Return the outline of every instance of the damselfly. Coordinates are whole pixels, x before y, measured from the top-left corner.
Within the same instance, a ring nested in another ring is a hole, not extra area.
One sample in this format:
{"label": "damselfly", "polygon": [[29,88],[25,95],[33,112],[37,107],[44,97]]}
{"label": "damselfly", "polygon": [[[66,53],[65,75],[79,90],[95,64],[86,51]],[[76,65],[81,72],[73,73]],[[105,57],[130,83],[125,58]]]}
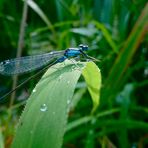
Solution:
{"label": "damselfly", "polygon": [[61,51],[55,51],[48,53],[47,53],[40,55],[29,56],[23,57],[7,60],[4,61],[0,63],[0,74],[5,75],[17,75],[30,72],[34,70],[42,68],[44,65],[45,67],[34,75],[29,78],[25,81],[19,85],[13,90],[9,92],[0,98],[0,100],[7,96],[25,83],[40,73],[45,69],[46,69],[51,66],[57,63],[60,63],[66,60],[67,59],[69,59],[77,57],[81,55],[85,58],[88,59],[95,60],[95,58],[89,56],[84,52],[88,50],[88,46],[86,45],[82,45],[82,44],[77,48],[69,48],[65,50]]}

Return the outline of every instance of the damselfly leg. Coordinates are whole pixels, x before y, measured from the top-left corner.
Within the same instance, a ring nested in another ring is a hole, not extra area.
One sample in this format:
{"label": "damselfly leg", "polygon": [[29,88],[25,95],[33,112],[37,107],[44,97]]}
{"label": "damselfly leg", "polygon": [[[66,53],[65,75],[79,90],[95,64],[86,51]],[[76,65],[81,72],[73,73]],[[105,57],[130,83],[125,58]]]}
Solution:
{"label": "damselfly leg", "polygon": [[98,61],[98,60],[92,57],[91,57],[84,52],[88,50],[88,46],[86,45],[79,45],[79,47],[77,48],[69,48],[65,50],[61,51],[56,51],[40,55],[29,56],[23,57],[7,60],[3,62],[0,63],[0,74],[7,75],[13,75],[18,74],[16,75],[27,73],[32,71],[38,69],[42,68],[44,65],[44,68],[39,71],[35,74],[30,77],[31,78],[26,79],[23,83],[19,84],[16,88],[7,93],[3,96],[0,98],[0,102],[2,100],[17,89],[19,88],[33,78],[37,76],[45,70],[50,67],[58,63],[62,63],[63,62],[67,59],[71,60],[79,70],[80,68],[76,62],[72,60],[74,59],[72,58],[78,58],[78,60],[81,55],[86,59],[92,60],[94,61]]}

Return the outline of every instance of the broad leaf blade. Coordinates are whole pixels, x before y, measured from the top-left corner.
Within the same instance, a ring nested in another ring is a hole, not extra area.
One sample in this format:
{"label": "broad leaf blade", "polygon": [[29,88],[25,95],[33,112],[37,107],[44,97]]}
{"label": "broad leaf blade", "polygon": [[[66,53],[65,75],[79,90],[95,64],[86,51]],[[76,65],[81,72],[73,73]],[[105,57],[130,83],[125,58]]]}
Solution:
{"label": "broad leaf blade", "polygon": [[[78,80],[81,74],[81,70],[77,68],[72,68],[76,66],[73,64],[67,64],[63,67],[61,67],[61,64],[57,64],[55,68],[50,68],[42,78],[35,88],[32,94],[29,99],[21,118],[19,123],[14,141],[12,147],[15,148],[17,147],[22,148],[30,148],[34,147],[45,148],[45,147],[58,148],[62,145],[62,140],[65,130],[65,126],[66,126],[69,104],[71,101],[77,80]],[[86,65],[81,63],[79,65],[80,69],[84,67]]]}
{"label": "broad leaf blade", "polygon": [[87,86],[89,92],[92,98],[93,104],[92,114],[93,112],[94,114],[94,112],[97,108],[99,105],[100,100],[100,96],[101,80],[101,75],[100,71],[96,65],[96,64],[92,62],[88,62],[85,68],[84,68],[82,73],[85,79]]}
{"label": "broad leaf blade", "polygon": [[13,148],[19,147],[20,148],[29,148],[36,147],[43,148],[48,147],[57,148],[61,147],[66,126],[68,112],[74,91],[78,80],[82,72],[88,86],[88,89],[92,97],[93,102],[94,106],[93,108],[93,112],[95,111],[99,103],[99,94],[101,79],[100,73],[97,67],[93,62],[83,63],[77,63],[77,65],[69,63],[67,60],[66,65],[62,66],[62,64],[58,64],[48,70],[39,82],[33,91],[33,92],[28,101],[19,123],[14,141],[12,147]]}

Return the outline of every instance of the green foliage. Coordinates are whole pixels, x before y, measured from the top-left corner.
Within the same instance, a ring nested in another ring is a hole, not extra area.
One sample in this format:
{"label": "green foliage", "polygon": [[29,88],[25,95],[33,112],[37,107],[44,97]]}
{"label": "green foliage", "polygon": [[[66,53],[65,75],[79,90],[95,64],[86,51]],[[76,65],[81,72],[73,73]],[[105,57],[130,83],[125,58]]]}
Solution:
{"label": "green foliage", "polygon": [[4,142],[2,132],[0,129],[0,147],[3,148],[4,148]]}
{"label": "green foliage", "polygon": [[[83,75],[85,78],[86,82],[89,86],[88,88],[93,99],[95,110],[98,104],[97,104],[99,97],[99,92],[100,86],[97,82],[100,82],[100,76],[98,79],[99,72],[97,66],[91,62],[87,64],[83,63],[76,65],[68,63],[63,67],[63,64],[58,64],[50,68],[45,74],[39,82],[33,91],[29,99],[25,108],[18,127],[17,130],[15,139],[12,147],[16,148],[17,147],[23,148],[28,147],[38,147],[42,148],[47,147],[52,147],[57,148],[61,146],[64,133],[66,126],[67,116],[71,102],[72,102],[72,97],[76,84],[81,73],[83,70]],[[91,82],[96,82],[97,84],[95,90],[93,90],[94,85],[95,84]],[[90,77],[93,76],[93,78]]]}
{"label": "green foliage", "polygon": [[[58,64],[60,65],[56,65],[56,67],[50,68],[42,78],[33,91],[28,101],[22,116],[20,120],[20,122],[13,145],[14,148],[17,147],[23,148],[24,147],[41,147],[53,147],[57,148],[61,146],[62,142],[62,138],[65,130],[68,106],[71,101],[71,100],[74,90],[76,83],[81,73],[81,71],[75,70],[73,68],[74,64],[62,66],[62,64]],[[83,65],[79,65],[80,67],[82,66],[83,68]]]}
{"label": "green foliage", "polygon": [[[147,137],[148,129],[147,125],[148,115],[147,101],[148,75],[148,63],[147,59],[148,53],[147,47],[148,39],[148,35],[147,31],[148,25],[148,5],[147,0],[136,0],[132,1],[126,0],[86,0],[85,2],[82,0],[56,0],[52,1],[44,0],[28,1],[29,8],[26,29],[24,47],[22,56],[43,53],[55,50],[61,50],[70,47],[77,47],[80,43],[87,44],[90,50],[86,53],[100,60],[97,64],[101,71],[102,82],[101,87],[101,92],[99,98],[92,90],[97,89],[98,95],[101,81],[95,81],[94,77],[99,80],[99,75],[95,76],[95,73],[98,73],[96,68],[87,69],[87,75],[84,71],[84,78],[80,78],[77,85],[70,107],[70,111],[68,117],[68,123],[64,137],[63,147],[84,147],[88,148],[103,147],[147,147],[148,142]],[[1,52],[0,57],[1,60],[15,57],[16,53],[17,43],[19,35],[19,29],[23,4],[23,1],[16,1],[12,2],[1,0],[0,5],[0,48]],[[1,104],[0,109],[0,119],[2,135],[6,147],[10,147],[15,133],[15,128],[26,101],[21,101],[18,99],[26,99],[37,82],[35,78],[17,92],[15,104],[9,108],[7,104]],[[0,95],[11,88],[11,78],[7,78],[0,76]],[[32,107],[28,107],[29,100],[25,109],[32,110],[32,113],[37,113],[34,106],[37,102],[33,100]],[[34,73],[19,77],[20,82],[25,81],[23,80]],[[89,83],[84,81],[89,76]],[[54,104],[63,105],[53,101]],[[66,122],[66,118],[63,118],[63,122]],[[72,96],[71,92],[65,91]],[[88,86],[90,82],[93,87]],[[65,100],[60,99],[59,103]],[[47,104],[51,105],[48,101]],[[89,100],[92,98],[92,102]],[[28,124],[29,122],[26,118]]]}
{"label": "green foliage", "polygon": [[87,86],[89,92],[92,98],[93,102],[93,106],[92,113],[94,113],[99,105],[100,100],[100,96],[101,80],[101,76],[100,71],[94,63],[91,62],[87,64],[87,68],[84,69],[82,73],[85,79]]}
{"label": "green foliage", "polygon": [[[128,76],[124,79],[120,79],[124,76],[128,69],[127,69],[130,64],[133,57],[137,50],[139,45],[142,41],[144,36],[145,36],[146,32],[145,32],[148,25],[148,7],[146,7],[141,15],[139,19],[135,25],[127,40],[126,40],[124,45],[117,57],[115,63],[114,63],[109,76],[105,83],[105,87],[102,98],[106,98],[110,99],[115,98],[116,94],[119,92],[120,88],[121,87],[122,87],[124,83],[128,77]],[[111,84],[114,83],[114,85]],[[122,64],[122,68],[121,66]],[[116,74],[116,78],[115,76]],[[113,92],[115,93],[112,93]]]}

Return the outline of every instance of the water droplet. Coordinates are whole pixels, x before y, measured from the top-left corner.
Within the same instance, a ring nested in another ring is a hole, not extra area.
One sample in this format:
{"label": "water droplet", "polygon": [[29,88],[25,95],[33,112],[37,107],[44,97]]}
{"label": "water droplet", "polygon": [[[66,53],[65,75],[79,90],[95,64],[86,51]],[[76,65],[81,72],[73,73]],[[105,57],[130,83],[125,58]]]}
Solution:
{"label": "water droplet", "polygon": [[32,93],[33,91],[33,93],[36,92],[36,89],[33,89]]}
{"label": "water droplet", "polygon": [[32,131],[31,129],[30,134],[33,134],[33,130]]}
{"label": "water droplet", "polygon": [[43,112],[47,111],[47,105],[46,104],[42,104],[40,110]]}
{"label": "water droplet", "polygon": [[72,71],[77,70],[81,70],[79,66],[77,65],[73,65],[72,67]]}
{"label": "water droplet", "polygon": [[53,115],[55,115],[55,112],[53,112]]}
{"label": "water droplet", "polygon": [[70,84],[70,81],[67,81],[67,84]]}
{"label": "water droplet", "polygon": [[67,100],[67,104],[69,105],[71,101],[69,100]]}

